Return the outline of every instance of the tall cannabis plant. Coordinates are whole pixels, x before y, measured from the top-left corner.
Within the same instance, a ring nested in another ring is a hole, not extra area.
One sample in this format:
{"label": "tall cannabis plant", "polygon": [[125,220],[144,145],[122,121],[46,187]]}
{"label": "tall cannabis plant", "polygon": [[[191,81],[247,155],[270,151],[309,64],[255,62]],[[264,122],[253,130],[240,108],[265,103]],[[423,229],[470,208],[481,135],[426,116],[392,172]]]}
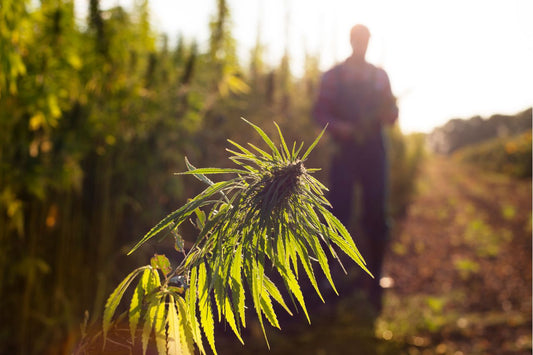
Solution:
{"label": "tall cannabis plant", "polygon": [[[264,318],[273,326],[280,327],[273,305],[274,300],[292,315],[277,285],[264,273],[267,267],[277,271],[295,306],[301,308],[309,321],[303,294],[298,281],[298,271],[301,266],[317,293],[322,298],[316,279],[314,266],[321,270],[334,289],[326,252],[337,258],[335,248],[339,248],[366,271],[365,263],[348,231],[328,209],[330,205],[324,195],[325,187],[310,174],[317,169],[306,169],[304,162],[323,134],[324,130],[302,155],[303,144],[288,147],[278,126],[280,142],[279,147],[257,126],[245,120],[257,131],[269,148],[268,152],[251,144],[246,148],[230,140],[235,149],[227,149],[232,155],[229,159],[238,165],[236,169],[196,168],[186,160],[188,171],[182,174],[193,175],[208,186],[205,190],[163,219],[135,245],[130,254],[153,237],[165,231],[174,236],[179,250],[184,244],[177,230],[184,221],[191,219],[198,230],[197,239],[176,268],[171,268],[169,260],[163,255],[154,256],[150,265],[136,269],[125,278],[108,298],[103,317],[103,329],[105,338],[118,305],[127,288],[137,279],[128,314],[132,340],[138,327],[142,327],[142,345],[145,352],[153,330],[158,351],[162,354],[193,354],[196,346],[202,355],[206,353],[203,343],[204,336],[215,355],[214,323],[223,321],[227,323],[240,341],[242,328],[246,326],[245,311],[245,298],[249,296],[264,333]],[[224,181],[214,182],[205,176],[214,174],[234,174],[234,178]]]}

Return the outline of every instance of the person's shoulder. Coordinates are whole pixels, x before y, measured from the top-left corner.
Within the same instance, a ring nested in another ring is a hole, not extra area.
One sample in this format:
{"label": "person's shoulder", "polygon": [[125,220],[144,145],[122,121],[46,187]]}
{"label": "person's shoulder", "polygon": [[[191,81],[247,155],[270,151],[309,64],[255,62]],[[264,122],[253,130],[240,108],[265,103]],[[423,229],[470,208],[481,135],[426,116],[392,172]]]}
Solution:
{"label": "person's shoulder", "polygon": [[386,75],[386,72],[382,67],[374,65],[374,64],[368,62],[366,63],[367,67],[367,70],[375,72],[375,73],[384,74]]}
{"label": "person's shoulder", "polygon": [[374,73],[374,77],[376,77],[378,81],[388,81],[388,75],[386,71],[382,68],[369,63],[371,69],[370,70]]}
{"label": "person's shoulder", "polygon": [[323,73],[323,76],[326,77],[331,77],[339,73],[342,68],[342,65],[345,63],[338,63],[334,65],[329,69]]}
{"label": "person's shoulder", "polygon": [[328,70],[323,73],[321,78],[322,84],[328,87],[334,87],[336,84],[341,75],[341,67],[342,63],[340,63],[335,65]]}

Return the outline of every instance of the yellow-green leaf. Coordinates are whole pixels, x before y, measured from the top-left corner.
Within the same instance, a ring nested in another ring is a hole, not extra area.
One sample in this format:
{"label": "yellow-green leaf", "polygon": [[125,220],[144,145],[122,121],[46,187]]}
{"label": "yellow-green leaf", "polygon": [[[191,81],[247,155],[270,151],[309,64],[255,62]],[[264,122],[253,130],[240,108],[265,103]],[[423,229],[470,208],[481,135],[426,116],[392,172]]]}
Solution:
{"label": "yellow-green leaf", "polygon": [[187,311],[187,308],[184,301],[182,297],[177,297],[176,302],[178,309],[178,316],[180,332],[180,341],[182,345],[182,350],[183,354],[188,355],[194,355],[194,342],[193,335],[190,324],[189,320],[190,318]]}
{"label": "yellow-green leaf", "polygon": [[106,341],[107,333],[111,324],[111,320],[122,297],[124,293],[130,284],[137,275],[150,266],[143,266],[131,272],[117,287],[112,293],[107,300],[104,310],[103,319],[103,327],[104,347]]}
{"label": "yellow-green leaf", "polygon": [[167,351],[166,342],[165,326],[166,312],[166,303],[162,300],[157,307],[155,318],[154,326],[156,347],[160,355],[166,355],[166,349]]}
{"label": "yellow-green leaf", "polygon": [[167,326],[168,324],[167,332],[168,348],[168,354],[182,354],[182,348],[180,334],[178,314],[176,308],[176,304],[172,295],[169,296],[169,301],[167,317]]}
{"label": "yellow-green leaf", "polygon": [[142,308],[142,301],[147,289],[151,276],[152,271],[149,269],[145,269],[136,287],[131,300],[129,311],[129,322],[132,341],[134,345],[135,339],[135,332],[137,328],[138,323],[140,319]]}

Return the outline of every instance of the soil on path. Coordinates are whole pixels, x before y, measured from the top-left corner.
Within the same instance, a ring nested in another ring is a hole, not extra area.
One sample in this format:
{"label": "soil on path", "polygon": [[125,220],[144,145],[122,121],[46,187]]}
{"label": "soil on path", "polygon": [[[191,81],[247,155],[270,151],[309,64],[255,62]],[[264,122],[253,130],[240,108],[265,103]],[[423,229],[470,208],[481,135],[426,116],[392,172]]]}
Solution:
{"label": "soil on path", "polygon": [[[449,354],[531,354],[531,301],[532,297],[531,230],[531,180],[516,180],[501,175],[487,174],[475,169],[459,165],[452,160],[442,157],[431,157],[426,161],[419,179],[418,192],[409,209],[407,217],[398,223],[385,266],[386,273],[394,280],[394,287],[388,291],[384,311],[377,330],[394,339],[394,328],[403,339],[423,352]],[[409,322],[403,330],[401,322]]]}

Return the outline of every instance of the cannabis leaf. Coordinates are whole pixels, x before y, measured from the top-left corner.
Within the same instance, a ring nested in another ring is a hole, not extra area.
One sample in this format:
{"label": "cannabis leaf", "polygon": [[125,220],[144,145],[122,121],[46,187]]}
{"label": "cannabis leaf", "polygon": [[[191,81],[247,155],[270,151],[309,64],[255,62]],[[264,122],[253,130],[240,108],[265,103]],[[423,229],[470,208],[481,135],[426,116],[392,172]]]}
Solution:
{"label": "cannabis leaf", "polygon": [[[277,124],[280,142],[279,148],[261,128],[244,119],[258,134],[271,151],[266,151],[251,144],[246,148],[230,140],[229,159],[240,167],[231,169],[211,168],[196,168],[186,159],[187,171],[181,175],[192,175],[207,185],[206,189],[158,223],[131,249],[130,254],[155,236],[168,229],[177,241],[179,225],[190,218],[198,230],[196,241],[176,268],[172,270],[169,259],[162,255],[155,255],[150,266],[138,269],[126,277],[109,298],[104,314],[104,334],[107,334],[111,318],[125,290],[136,276],[142,272],[142,276],[134,291],[129,310],[130,330],[133,337],[140,318],[144,319],[142,338],[144,352],[152,329],[155,333],[156,345],[159,353],[194,353],[194,343],[204,355],[202,332],[215,355],[214,321],[225,322],[242,343],[241,331],[246,326],[245,313],[245,299],[249,297],[266,338],[264,319],[272,326],[279,328],[279,322],[274,309],[274,303],[281,305],[288,313],[292,314],[276,284],[264,273],[267,268],[275,270],[281,277],[284,286],[296,307],[300,308],[309,320],[304,298],[298,279],[300,266],[323,301],[314,270],[320,270],[336,292],[329,265],[326,250],[338,260],[336,250],[341,250],[369,274],[364,261],[348,231],[330,211],[330,205],[324,195],[326,188],[310,174],[317,169],[306,169],[304,162],[323,135],[325,128],[301,157],[302,145],[289,148]],[[214,182],[205,175],[231,174],[236,176],[226,181]]]}

